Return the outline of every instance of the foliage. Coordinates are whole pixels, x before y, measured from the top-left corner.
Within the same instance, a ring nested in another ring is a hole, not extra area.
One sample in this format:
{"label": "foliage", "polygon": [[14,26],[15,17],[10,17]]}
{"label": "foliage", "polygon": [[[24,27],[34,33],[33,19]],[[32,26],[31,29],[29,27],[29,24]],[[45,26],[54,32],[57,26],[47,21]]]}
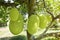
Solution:
{"label": "foliage", "polygon": [[7,21],[8,15],[8,10],[7,12],[8,9],[6,7],[2,6],[0,6],[0,23],[7,23],[8,19]]}

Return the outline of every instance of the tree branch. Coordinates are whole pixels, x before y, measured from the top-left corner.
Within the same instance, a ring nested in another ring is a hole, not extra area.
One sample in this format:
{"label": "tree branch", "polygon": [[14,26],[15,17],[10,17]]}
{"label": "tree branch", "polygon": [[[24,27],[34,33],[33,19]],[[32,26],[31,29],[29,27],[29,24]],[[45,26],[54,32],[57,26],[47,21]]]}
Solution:
{"label": "tree branch", "polygon": [[47,31],[53,24],[54,20],[52,20],[50,24],[46,27],[46,29],[43,33],[39,35],[40,36],[35,39],[36,40],[40,39],[39,40],[44,36],[44,35]]}
{"label": "tree branch", "polygon": [[50,12],[48,8],[45,7],[47,7],[45,1],[46,0],[43,0],[44,8],[45,8],[47,13],[49,13],[52,17],[53,20],[54,18],[54,17],[53,13]]}
{"label": "tree branch", "polygon": [[39,35],[40,36],[35,39],[36,40],[40,40],[44,35],[47,31],[53,24],[54,20],[54,16],[46,7],[45,0],[43,0],[44,5],[44,9],[45,8],[47,13],[48,13],[52,16],[52,20],[50,24],[46,27],[46,29],[43,33]]}
{"label": "tree branch", "polygon": [[[35,3],[36,0],[28,0],[28,5],[27,3],[28,8],[28,12],[29,16],[27,17],[30,17],[33,13],[34,15],[35,10],[34,12],[35,8],[34,9],[35,5],[36,1]],[[27,30],[27,34],[28,40],[33,40],[32,35],[30,33],[29,34]]]}
{"label": "tree branch", "polygon": [[55,19],[60,18],[60,14],[58,15],[53,19]]}
{"label": "tree branch", "polygon": [[46,12],[50,14],[52,18],[52,20],[54,20],[54,16],[53,13],[49,12],[51,11],[46,10]]}

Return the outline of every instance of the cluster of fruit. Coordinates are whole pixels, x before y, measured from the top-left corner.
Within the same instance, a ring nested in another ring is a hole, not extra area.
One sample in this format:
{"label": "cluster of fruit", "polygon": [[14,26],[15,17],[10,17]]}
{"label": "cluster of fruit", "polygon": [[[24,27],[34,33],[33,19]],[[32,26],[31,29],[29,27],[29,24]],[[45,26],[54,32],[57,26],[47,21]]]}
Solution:
{"label": "cluster of fruit", "polygon": [[[39,28],[43,29],[47,27],[48,24],[51,20],[51,16],[49,15],[44,14],[41,14],[37,15],[32,15],[28,18],[27,29],[30,34],[33,34],[37,32],[38,28]],[[24,24],[24,20],[22,15],[20,14],[19,13],[17,9],[16,8],[12,8],[10,11],[10,21],[9,28],[12,33],[15,34],[15,35],[20,33],[21,32],[22,32]]]}
{"label": "cluster of fruit", "polygon": [[21,32],[22,32],[24,24],[23,17],[20,13],[19,15],[19,11],[15,8],[12,8],[10,11],[10,19],[9,28],[12,33],[16,35],[20,33]]}

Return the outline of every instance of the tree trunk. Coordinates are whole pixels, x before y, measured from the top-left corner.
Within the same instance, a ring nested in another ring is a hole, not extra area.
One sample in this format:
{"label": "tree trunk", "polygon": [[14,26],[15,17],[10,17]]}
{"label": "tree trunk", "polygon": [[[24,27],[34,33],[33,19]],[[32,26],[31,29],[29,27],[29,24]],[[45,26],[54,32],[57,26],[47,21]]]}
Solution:
{"label": "tree trunk", "polygon": [[[28,11],[28,16],[29,14],[28,18],[29,17],[33,14],[34,14],[35,10],[34,12],[35,8],[34,9],[35,5],[35,0],[28,0],[28,5],[27,3]],[[32,40],[31,35],[32,37],[32,35],[28,33],[28,30],[27,32],[27,36],[28,40]]]}

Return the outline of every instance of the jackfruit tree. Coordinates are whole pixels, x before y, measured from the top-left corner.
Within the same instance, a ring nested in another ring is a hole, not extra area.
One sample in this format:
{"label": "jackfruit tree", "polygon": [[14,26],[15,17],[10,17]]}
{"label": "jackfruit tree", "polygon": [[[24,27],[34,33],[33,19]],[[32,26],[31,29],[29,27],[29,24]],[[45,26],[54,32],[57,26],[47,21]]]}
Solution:
{"label": "jackfruit tree", "polygon": [[[55,29],[60,26],[58,24],[60,23],[59,20],[60,20],[60,0],[13,0],[11,1],[11,0],[8,0],[6,1],[6,0],[0,0],[0,4],[1,6],[0,7],[5,7],[5,9],[4,8],[1,9],[1,8],[0,9],[0,19],[3,18],[2,20],[4,19],[2,16],[6,17],[3,14],[3,13],[6,15],[5,13],[6,13],[5,11],[7,11],[9,20],[8,21],[9,22],[9,30],[10,30],[10,32],[15,35],[17,35],[20,33],[25,29],[26,32],[27,33],[27,40],[45,40],[45,39],[41,39],[47,36],[46,35],[49,35],[50,36],[50,34],[52,34],[51,36],[53,36],[53,34],[56,35],[56,33],[48,33],[48,34],[45,33],[49,30],[49,29],[54,27]],[[46,39],[46,40],[57,40],[57,36],[56,39],[54,39],[55,37],[52,37],[52,39]],[[35,36],[35,34],[39,32],[40,33],[38,37]],[[40,33],[41,32],[41,29],[44,30],[42,33]],[[5,19],[6,21],[7,19]],[[27,25],[26,27],[25,25]],[[27,15],[27,18],[26,15]],[[3,10],[1,11],[1,10]],[[24,27],[25,26],[25,28]],[[3,12],[2,12],[3,11]],[[5,13],[4,13],[5,12]],[[58,21],[57,20],[58,20]],[[26,28],[26,29],[25,28]]]}

